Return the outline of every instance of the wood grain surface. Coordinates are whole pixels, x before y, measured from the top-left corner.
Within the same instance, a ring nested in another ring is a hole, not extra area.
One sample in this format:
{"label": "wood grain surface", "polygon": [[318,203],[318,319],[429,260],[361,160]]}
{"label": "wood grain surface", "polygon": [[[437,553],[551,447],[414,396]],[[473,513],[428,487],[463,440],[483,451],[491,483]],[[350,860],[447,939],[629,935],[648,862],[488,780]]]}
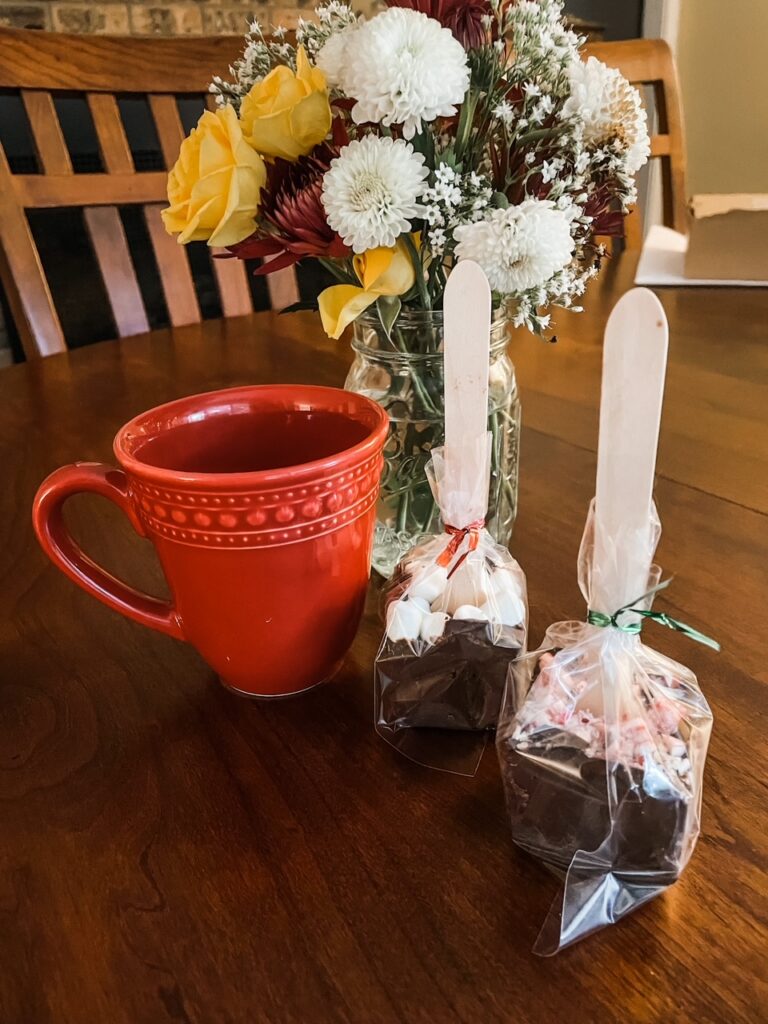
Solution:
{"label": "wood grain surface", "polygon": [[[76,589],[44,559],[32,536],[29,504],[45,473],[75,459],[111,459],[111,438],[121,423],[144,408],[187,393],[248,382],[298,381],[342,384],[349,359],[348,347],[324,340],[314,317],[267,314],[196,324],[79,350],[4,370],[0,376],[0,1017],[3,1024],[483,1024],[754,1023],[767,1020],[766,937],[768,639],[765,632],[768,550],[768,347],[765,290],[662,291],[671,324],[670,360],[657,492],[664,530],[659,561],[676,582],[657,603],[723,642],[720,656],[669,631],[648,627],[647,641],[695,670],[717,719],[706,770],[702,839],[680,884],[624,922],[547,961],[529,952],[557,886],[550,874],[511,846],[497,767],[491,750],[473,781],[422,769],[400,758],[375,735],[372,725],[372,663],[380,635],[373,586],[367,615],[341,673],[328,685],[298,699],[276,703],[247,702],[224,691],[191,648],[123,620]],[[576,555],[594,480],[602,322],[611,304],[630,282],[631,263],[616,261],[593,290],[586,315],[561,317],[557,347],[518,333],[511,343],[525,402],[520,509],[512,547],[528,575],[533,643],[551,621],[585,614],[576,583]],[[106,502],[86,497],[72,500],[67,517],[92,556],[144,587],[163,591],[152,551]]]}

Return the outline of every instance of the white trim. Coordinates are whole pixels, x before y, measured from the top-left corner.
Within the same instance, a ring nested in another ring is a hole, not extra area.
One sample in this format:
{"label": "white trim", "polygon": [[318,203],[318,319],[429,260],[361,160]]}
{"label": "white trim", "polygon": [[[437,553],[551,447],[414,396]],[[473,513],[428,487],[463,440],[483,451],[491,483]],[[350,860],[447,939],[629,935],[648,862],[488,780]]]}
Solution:
{"label": "white trim", "polygon": [[680,15],[680,0],[646,0],[643,22],[643,37],[648,38],[664,38],[674,50],[677,44]]}
{"label": "white trim", "polygon": [[[679,34],[680,9],[681,0],[646,0],[643,21],[643,34],[645,38],[661,38],[666,40],[675,53]],[[662,223],[662,199],[660,169],[655,163],[650,166],[644,221],[644,231],[646,235],[652,225]],[[651,116],[655,118],[655,113]]]}
{"label": "white trim", "polygon": [[661,37],[667,40],[673,51],[676,51],[678,42],[680,18],[680,10],[681,0],[667,0],[663,5],[663,14],[661,28]]}

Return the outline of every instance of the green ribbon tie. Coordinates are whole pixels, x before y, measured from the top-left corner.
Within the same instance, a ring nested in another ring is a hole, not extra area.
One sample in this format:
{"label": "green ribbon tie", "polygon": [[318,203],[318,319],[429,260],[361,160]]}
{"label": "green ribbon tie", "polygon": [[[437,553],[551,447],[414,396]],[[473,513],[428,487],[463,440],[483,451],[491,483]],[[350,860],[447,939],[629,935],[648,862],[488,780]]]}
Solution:
{"label": "green ribbon tie", "polygon": [[634,607],[665,588],[672,582],[671,578],[660,583],[643,595],[618,609],[612,615],[589,609],[586,621],[591,625],[599,627],[612,627],[624,633],[635,635],[641,632],[643,622],[620,623],[620,617],[625,614],[633,614],[658,623],[683,634],[688,637],[717,651],[721,649],[718,642],[690,626],[671,617],[666,613]]}

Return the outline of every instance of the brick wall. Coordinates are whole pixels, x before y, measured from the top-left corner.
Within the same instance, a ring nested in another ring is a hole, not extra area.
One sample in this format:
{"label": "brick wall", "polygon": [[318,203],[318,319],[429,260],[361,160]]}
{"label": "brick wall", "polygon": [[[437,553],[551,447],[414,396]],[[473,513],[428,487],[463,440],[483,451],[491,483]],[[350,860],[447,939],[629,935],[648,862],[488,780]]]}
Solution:
{"label": "brick wall", "polygon": [[[294,27],[299,16],[309,17],[315,0],[198,0],[94,0],[87,2],[72,0],[0,0],[0,25],[76,33],[181,35],[186,34],[243,34],[247,20],[254,15],[266,22],[280,23],[289,28]],[[356,0],[354,6],[367,14],[377,6],[376,0]]]}
{"label": "brick wall", "polygon": [[[0,0],[0,26],[65,32],[128,35],[244,34],[248,22],[254,15],[265,23],[283,24],[287,28],[294,28],[299,16],[309,18],[317,0],[181,0],[45,0]],[[11,361],[7,334],[0,309],[0,367]],[[354,7],[367,14],[378,8],[377,0],[355,0]]]}

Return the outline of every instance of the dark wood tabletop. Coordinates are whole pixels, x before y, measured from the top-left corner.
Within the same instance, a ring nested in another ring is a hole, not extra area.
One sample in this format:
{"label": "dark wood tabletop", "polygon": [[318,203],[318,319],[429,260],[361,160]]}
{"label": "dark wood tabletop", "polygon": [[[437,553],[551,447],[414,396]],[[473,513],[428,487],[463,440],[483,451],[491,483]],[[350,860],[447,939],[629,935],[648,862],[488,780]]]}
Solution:
{"label": "dark wood tabletop", "polygon": [[[496,758],[489,749],[474,780],[418,768],[378,739],[372,727],[372,664],[380,634],[373,585],[369,609],[343,669],[329,684],[299,698],[276,703],[249,702],[225,691],[191,648],[126,621],[82,593],[46,561],[33,538],[29,509],[37,485],[51,469],[73,460],[111,460],[111,439],[121,423],[145,408],[185,394],[246,382],[305,381],[342,385],[350,356],[346,344],[325,341],[314,317],[265,314],[157,332],[5,369],[0,374],[0,1016],[1,1024],[437,1024],[551,1024],[555,1022],[755,1022],[768,1020],[767,937],[768,520],[768,291],[691,289],[660,292],[671,323],[670,360],[656,493],[664,530],[658,560],[676,581],[657,603],[723,643],[721,655],[652,625],[646,642],[694,669],[716,717],[705,777],[703,834],[685,875],[670,891],[618,925],[549,960],[533,957],[531,947],[557,887],[554,877],[510,843]],[[631,283],[631,261],[614,260],[589,296],[587,313],[560,317],[558,346],[518,333],[511,342],[525,403],[519,514],[512,547],[528,576],[533,644],[550,622],[585,615],[576,580],[576,556],[594,483],[602,328],[611,305]],[[70,501],[67,518],[90,555],[145,589],[164,589],[152,550],[109,503],[86,495]]]}

